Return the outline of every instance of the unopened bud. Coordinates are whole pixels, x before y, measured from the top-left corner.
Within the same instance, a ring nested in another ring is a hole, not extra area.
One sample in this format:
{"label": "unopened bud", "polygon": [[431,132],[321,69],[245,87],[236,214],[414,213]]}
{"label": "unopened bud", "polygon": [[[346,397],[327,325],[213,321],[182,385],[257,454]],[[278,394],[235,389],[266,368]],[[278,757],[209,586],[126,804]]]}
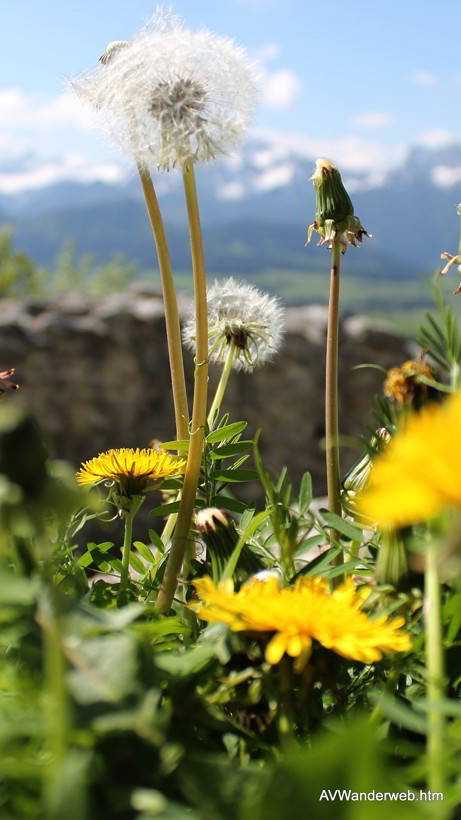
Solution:
{"label": "unopened bud", "polygon": [[346,221],[346,224],[349,216],[353,216],[354,210],[352,202],[342,182],[340,173],[331,160],[324,158],[316,160],[316,170],[312,177],[312,180],[316,190],[316,220],[321,224],[328,220],[332,220],[338,223]]}
{"label": "unopened bud", "polygon": [[355,216],[352,202],[342,182],[340,173],[332,161],[322,157],[316,161],[316,169],[311,179],[312,179],[316,192],[316,221],[309,226],[307,245],[311,240],[314,229],[320,236],[320,245],[327,241],[331,250],[335,239],[339,240],[342,253],[346,252],[349,244],[357,246],[356,242],[363,243],[363,236],[370,236],[363,227],[359,219]]}

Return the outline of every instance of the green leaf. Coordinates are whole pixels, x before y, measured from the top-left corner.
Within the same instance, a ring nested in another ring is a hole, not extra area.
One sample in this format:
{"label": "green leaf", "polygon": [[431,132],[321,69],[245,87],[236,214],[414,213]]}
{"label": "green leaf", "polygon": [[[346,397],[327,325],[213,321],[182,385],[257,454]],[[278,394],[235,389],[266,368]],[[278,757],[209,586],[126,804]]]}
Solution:
{"label": "green leaf", "polygon": [[123,567],[122,562],[117,558],[111,556],[107,556],[107,561],[111,567],[113,569],[118,573],[122,574]]}
{"label": "green leaf", "polygon": [[147,571],[148,571],[146,567],[137,555],[130,549],[130,557],[129,562],[132,568],[138,573],[143,576],[146,575]]}
{"label": "green leaf", "polygon": [[214,470],[210,472],[210,478],[216,480],[220,480],[228,482],[243,482],[257,480],[258,478],[258,472],[254,470],[236,469],[234,470],[231,469],[227,470]]}
{"label": "green leaf", "polygon": [[150,514],[153,515],[167,516],[173,513],[177,513],[179,509],[180,501],[176,501],[168,504],[158,506],[151,510],[150,509]]}
{"label": "green leaf", "polygon": [[173,441],[169,441],[160,443],[160,448],[166,450],[183,451],[187,452],[189,448],[189,440],[177,440]]}
{"label": "green leaf", "polygon": [[293,554],[293,557],[297,557],[301,554],[306,552],[314,547],[326,542],[325,541],[325,535],[319,534],[302,541],[298,546]]}
{"label": "green leaf", "polygon": [[211,499],[211,506],[220,508],[231,511],[237,513],[244,513],[247,507],[245,503],[233,498],[229,497],[223,493],[219,494],[215,494]]}
{"label": "green leaf", "polygon": [[90,704],[99,701],[117,702],[136,690],[139,685],[136,679],[137,659],[137,653],[136,644],[132,637],[124,634],[117,634],[107,636],[87,639],[80,644],[76,652],[80,662],[76,668],[70,672],[68,678],[71,691],[76,700],[83,704]]}
{"label": "green leaf", "polygon": [[312,501],[312,478],[309,472],[305,472],[303,476],[301,481],[299,497],[299,506],[300,514],[303,515],[308,509]]}
{"label": "green leaf", "polygon": [[147,545],[140,541],[136,541],[132,544],[137,550],[145,561],[153,565],[157,560],[150,550]]}
{"label": "green leaf", "polygon": [[235,442],[231,444],[224,445],[214,450],[210,453],[212,459],[219,459],[228,458],[237,455],[242,452],[249,449],[253,446],[253,441],[241,441],[239,442]]}
{"label": "green leaf", "polygon": [[[177,513],[179,509],[180,502],[176,501],[171,503],[159,506],[151,510],[149,514],[154,515],[163,516],[167,516],[173,513]],[[205,500],[202,498],[196,498],[195,505],[196,508],[203,508],[205,505]]]}
{"label": "green leaf", "polygon": [[354,541],[362,542],[364,539],[363,531],[349,521],[325,509],[321,509],[318,511],[327,524],[331,526],[337,531]]}
{"label": "green leaf", "polygon": [[0,605],[27,606],[33,603],[36,598],[40,585],[39,578],[30,579],[21,577],[9,572],[0,572]]}
{"label": "green leaf", "polygon": [[401,699],[397,700],[384,692],[378,693],[370,693],[370,698],[379,708],[381,712],[395,724],[420,734],[427,734],[428,728],[427,720],[417,713]]}
{"label": "green leaf", "polygon": [[262,522],[269,517],[271,513],[271,509],[269,508],[254,516],[240,537],[230,557],[222,576],[222,581],[224,581],[232,578],[234,572],[241,552],[245,543],[254,533],[259,527]]}
{"label": "green leaf", "polygon": [[248,527],[255,514],[255,509],[256,508],[252,507],[246,510],[242,515],[240,522],[240,527],[243,531]]}
{"label": "green leaf", "polygon": [[218,429],[209,434],[206,439],[208,444],[210,444],[229,439],[242,432],[247,426],[247,422],[236,422]]}
{"label": "green leaf", "polygon": [[151,542],[161,554],[164,554],[165,546],[161,538],[154,529],[148,529],[149,538]]}
{"label": "green leaf", "polygon": [[330,547],[329,549],[319,555],[311,561],[296,574],[295,579],[299,576],[307,577],[314,574],[321,574],[338,555],[342,554],[342,547]]}

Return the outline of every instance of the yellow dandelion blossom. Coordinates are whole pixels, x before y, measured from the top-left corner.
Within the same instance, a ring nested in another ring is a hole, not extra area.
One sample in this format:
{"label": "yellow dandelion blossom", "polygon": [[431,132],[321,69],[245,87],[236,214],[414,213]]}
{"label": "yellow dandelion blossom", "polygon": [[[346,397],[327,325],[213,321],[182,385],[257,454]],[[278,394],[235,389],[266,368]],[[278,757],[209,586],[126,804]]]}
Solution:
{"label": "yellow dandelion blossom", "polygon": [[434,374],[432,368],[423,361],[413,360],[408,360],[399,367],[392,368],[388,372],[387,377],[384,383],[384,394],[399,405],[405,404],[417,399],[423,399],[427,393],[427,385],[418,381],[417,376],[423,376],[429,379],[434,379]]}
{"label": "yellow dandelion blossom", "polygon": [[369,486],[358,499],[360,512],[387,528],[395,528],[430,519],[445,508],[461,506],[461,483],[459,475],[461,460],[461,394],[457,394],[442,405],[430,405],[416,415],[411,416],[404,432],[394,437],[381,455],[374,462]]}
{"label": "yellow dandelion blossom", "polygon": [[112,449],[84,463],[77,474],[77,482],[82,485],[93,484],[105,479],[115,481],[124,495],[134,495],[142,492],[151,481],[156,482],[165,478],[183,473],[186,463],[184,459],[172,456],[162,451],[150,449],[138,449],[123,448],[119,449]]}
{"label": "yellow dandelion blossom", "polygon": [[232,630],[267,633],[270,638],[265,651],[266,660],[271,664],[277,664],[285,653],[296,659],[295,668],[298,672],[304,667],[311,653],[314,640],[344,657],[368,663],[380,660],[384,654],[395,651],[408,651],[412,645],[409,635],[400,629],[405,621],[400,617],[389,621],[386,615],[372,620],[360,609],[370,590],[359,591],[350,579],[330,595],[327,582],[319,578],[299,579],[294,586],[281,588],[276,578],[270,578],[266,581],[250,580],[235,593],[231,580],[215,586],[209,577],[194,581],[201,602],[191,605],[201,619],[228,624]]}

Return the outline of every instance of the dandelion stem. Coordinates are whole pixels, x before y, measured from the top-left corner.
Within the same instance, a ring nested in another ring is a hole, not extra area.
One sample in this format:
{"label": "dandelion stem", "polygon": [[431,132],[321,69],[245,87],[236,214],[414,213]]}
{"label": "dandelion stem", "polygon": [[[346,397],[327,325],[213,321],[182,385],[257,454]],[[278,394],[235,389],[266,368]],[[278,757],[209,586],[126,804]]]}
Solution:
{"label": "dandelion stem", "polygon": [[185,551],[194,508],[200,471],[206,416],[208,372],[208,320],[203,248],[193,163],[189,162],[184,165],[184,184],[188,215],[194,285],[196,320],[196,359],[194,395],[189,449],[184,478],[184,484],[173,541],[162,584],[155,607],[159,611],[169,611],[176,589]]}
{"label": "dandelion stem", "polygon": [[128,577],[132,537],[133,509],[130,509],[124,520],[124,524],[125,528],[124,533],[123,556],[123,563],[120,584],[121,590],[125,590],[128,583]]}
{"label": "dandelion stem", "polygon": [[425,582],[425,601],[424,605],[426,629],[426,655],[427,691],[429,703],[427,748],[428,758],[428,786],[431,791],[444,792],[444,768],[443,759],[444,727],[445,719],[441,710],[437,708],[444,696],[444,663],[441,615],[440,586],[437,549],[429,544],[426,553]]}
{"label": "dandelion stem", "polygon": [[208,415],[208,424],[211,429],[216,412],[219,411],[232,368],[235,346],[235,340],[233,336],[230,342],[225,364],[221,374],[220,380],[215,394],[211,408]]}
{"label": "dandelion stem", "polygon": [[148,170],[138,164],[138,170],[142,188],[156,246],[158,260],[163,293],[168,350],[171,375],[177,439],[184,440],[188,438],[188,424],[189,420],[182,351],[179,315],[175,288],[165,231],[152,179]]}
{"label": "dandelion stem", "polygon": [[[340,475],[338,429],[338,352],[339,318],[340,268],[340,261],[341,249],[339,237],[333,239],[332,254],[332,263],[330,281],[326,354],[325,422],[326,442],[326,465],[328,500],[328,507],[331,512],[341,516],[340,489]],[[333,563],[339,564],[342,560],[340,555]]]}

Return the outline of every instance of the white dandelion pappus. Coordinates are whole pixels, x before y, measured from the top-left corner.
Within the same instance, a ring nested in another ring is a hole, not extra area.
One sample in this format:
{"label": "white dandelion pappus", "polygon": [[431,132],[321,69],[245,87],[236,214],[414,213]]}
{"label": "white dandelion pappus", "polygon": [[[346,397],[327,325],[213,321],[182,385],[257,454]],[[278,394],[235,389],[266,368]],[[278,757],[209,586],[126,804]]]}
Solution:
{"label": "white dandelion pappus", "polygon": [[256,100],[256,74],[244,51],[228,39],[204,30],[193,32],[183,27],[177,17],[157,12],[149,23],[131,40],[111,43],[94,70],[74,81],[73,86],[80,98],[91,105],[103,128],[117,146],[145,167],[152,163],[164,170],[184,165],[188,161],[205,162],[230,151],[243,136]]}
{"label": "white dandelion pappus", "polygon": [[[209,361],[224,364],[232,339],[235,345],[232,366],[234,370],[250,373],[272,359],[280,348],[283,340],[285,311],[277,299],[262,292],[252,285],[229,278],[220,282],[216,280],[207,295],[208,315]],[[188,348],[195,351],[195,318],[191,317],[183,329],[183,341]]]}

